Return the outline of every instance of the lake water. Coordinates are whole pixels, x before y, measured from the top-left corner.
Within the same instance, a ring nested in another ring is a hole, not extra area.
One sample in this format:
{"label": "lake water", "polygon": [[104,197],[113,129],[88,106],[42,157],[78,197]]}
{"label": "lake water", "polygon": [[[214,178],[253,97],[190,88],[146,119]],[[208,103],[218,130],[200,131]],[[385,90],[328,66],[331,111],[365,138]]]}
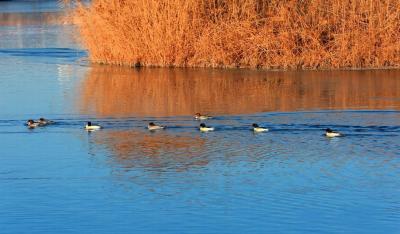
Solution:
{"label": "lake water", "polygon": [[[55,1],[0,1],[0,233],[311,233],[400,233],[400,71],[268,72],[249,70],[174,69],[137,69],[90,65],[74,30]],[[217,116],[206,123],[217,128],[213,133],[198,133],[198,123],[191,117],[197,111]],[[44,117],[56,120],[56,125],[30,130],[23,124],[27,119]],[[150,120],[169,126],[165,131],[150,133],[144,128]],[[322,134],[327,126],[343,132],[346,137],[327,139]],[[82,129],[88,119],[103,125],[103,130],[89,133]],[[267,134],[254,134],[249,128],[253,121],[271,129]]]}

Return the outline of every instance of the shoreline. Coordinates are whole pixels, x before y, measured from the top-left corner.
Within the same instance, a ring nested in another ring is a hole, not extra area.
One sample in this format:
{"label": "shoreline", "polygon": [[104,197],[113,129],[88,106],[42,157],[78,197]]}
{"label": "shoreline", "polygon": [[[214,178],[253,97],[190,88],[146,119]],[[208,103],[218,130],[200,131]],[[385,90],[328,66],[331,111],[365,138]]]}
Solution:
{"label": "shoreline", "polygon": [[280,68],[274,69],[265,68],[243,67],[233,67],[225,66],[227,67],[220,66],[222,67],[202,66],[158,66],[156,65],[140,66],[124,64],[108,63],[104,63],[94,62],[90,61],[90,57],[88,55],[87,60],[89,66],[105,66],[126,68],[139,69],[150,69],[154,68],[161,69],[161,68],[168,69],[203,69],[228,70],[226,71],[233,70],[245,70],[252,71],[275,72],[297,72],[316,71],[314,72],[323,71],[361,71],[392,70],[400,70],[400,66],[376,67],[364,67],[358,68],[360,67],[338,68],[331,68],[315,69],[311,68],[305,69],[278,69]]}

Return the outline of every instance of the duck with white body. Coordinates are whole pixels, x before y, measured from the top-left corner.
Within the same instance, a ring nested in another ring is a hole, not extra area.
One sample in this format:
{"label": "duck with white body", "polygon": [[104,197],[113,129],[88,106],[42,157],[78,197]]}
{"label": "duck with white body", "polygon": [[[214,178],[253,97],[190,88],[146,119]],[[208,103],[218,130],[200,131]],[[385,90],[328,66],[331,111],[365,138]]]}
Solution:
{"label": "duck with white body", "polygon": [[96,125],[92,124],[89,120],[89,123],[88,121],[85,127],[85,130],[89,131],[93,131],[98,130],[102,128],[100,125]]}
{"label": "duck with white body", "polygon": [[165,126],[158,125],[152,122],[150,122],[147,127],[149,129],[147,130],[153,131],[165,129]]}

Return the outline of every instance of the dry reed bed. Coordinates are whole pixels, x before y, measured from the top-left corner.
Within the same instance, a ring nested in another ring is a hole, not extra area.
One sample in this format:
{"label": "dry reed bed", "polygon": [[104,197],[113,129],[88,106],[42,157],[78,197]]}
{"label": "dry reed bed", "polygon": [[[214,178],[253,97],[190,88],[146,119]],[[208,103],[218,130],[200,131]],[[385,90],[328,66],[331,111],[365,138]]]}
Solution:
{"label": "dry reed bed", "polygon": [[91,5],[80,4],[74,11],[76,22],[79,26],[83,42],[89,50],[91,61],[99,63],[127,65],[196,67],[252,67],[274,69],[311,69],[400,67],[400,0],[354,0],[350,1],[340,0],[170,0],[166,1],[152,0],[92,0]]}

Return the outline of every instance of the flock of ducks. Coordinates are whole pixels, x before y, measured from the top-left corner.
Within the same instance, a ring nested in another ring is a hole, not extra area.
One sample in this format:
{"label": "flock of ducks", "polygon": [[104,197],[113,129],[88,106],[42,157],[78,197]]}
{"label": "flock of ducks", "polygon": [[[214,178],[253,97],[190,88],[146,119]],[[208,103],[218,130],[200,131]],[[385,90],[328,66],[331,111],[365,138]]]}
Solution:
{"label": "flock of ducks", "polygon": [[[35,120],[31,119],[26,122],[26,124],[28,128],[33,129],[37,127],[41,127],[49,125],[54,123],[55,122],[44,118],[39,118],[41,119]],[[343,136],[342,134],[329,128],[328,127],[325,131],[325,136],[330,138]],[[147,127],[148,131],[153,131],[162,130],[166,128],[165,126],[155,124],[154,122],[150,122]],[[89,121],[85,126],[84,129],[88,131],[93,131],[100,130],[102,127],[99,125],[93,124]],[[252,130],[257,133],[266,132],[270,131],[269,130],[268,128],[262,127],[255,123],[253,123],[252,126]],[[210,126],[208,126],[204,123],[199,124],[199,131],[202,132],[210,132],[215,130],[215,128]],[[205,120],[213,118],[212,116],[205,115],[199,114],[201,113],[196,113],[193,117],[197,120]]]}

